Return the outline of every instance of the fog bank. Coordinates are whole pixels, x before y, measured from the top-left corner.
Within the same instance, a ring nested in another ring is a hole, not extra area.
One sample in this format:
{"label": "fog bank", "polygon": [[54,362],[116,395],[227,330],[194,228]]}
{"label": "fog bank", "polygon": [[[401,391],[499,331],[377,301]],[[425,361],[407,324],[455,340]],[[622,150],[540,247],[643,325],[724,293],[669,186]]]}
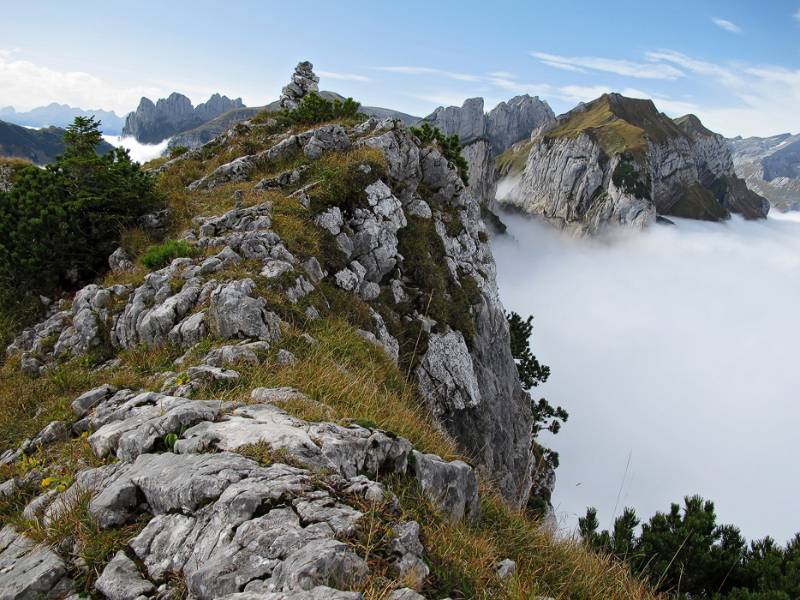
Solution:
{"label": "fog bank", "polygon": [[533,391],[568,409],[571,418],[558,435],[545,440],[562,456],[554,502],[562,526],[573,527],[588,505],[596,506],[604,529],[626,505],[635,507],[644,518],[695,492],[715,501],[719,521],[737,524],[749,539],[770,534],[782,543],[800,528],[796,506],[800,488],[800,398],[798,381],[800,350],[800,219],[790,213],[756,223],[736,219],[723,224],[678,220],[676,226],[654,226],[647,231],[600,240],[569,239],[552,228],[520,216],[504,215],[510,235],[493,240],[501,296],[508,310],[534,315],[533,349],[538,358],[553,368],[549,382]]}
{"label": "fog bank", "polygon": [[130,136],[125,136],[103,135],[104,139],[111,144],[116,147],[122,146],[129,150],[132,160],[143,163],[158,157],[166,150],[169,140],[164,140],[157,144],[146,144],[139,142],[134,138]]}

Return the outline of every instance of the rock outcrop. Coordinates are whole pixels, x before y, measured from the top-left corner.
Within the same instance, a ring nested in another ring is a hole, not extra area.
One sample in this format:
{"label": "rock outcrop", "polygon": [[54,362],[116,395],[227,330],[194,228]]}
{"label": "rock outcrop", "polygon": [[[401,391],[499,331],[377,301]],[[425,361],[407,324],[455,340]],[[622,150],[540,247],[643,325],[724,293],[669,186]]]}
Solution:
{"label": "rock outcrop", "polygon": [[[344,427],[330,423],[309,423],[290,416],[272,404],[257,402],[244,406],[218,401],[197,401],[150,392],[102,388],[85,393],[73,403],[79,420],[72,429],[90,431],[89,443],[99,458],[116,457],[117,461],[79,472],[73,485],[59,493],[48,493],[33,500],[29,518],[51,523],[88,493],[87,511],[102,531],[141,519],[146,524],[105,567],[93,587],[107,598],[132,599],[158,591],[163,598],[181,578],[191,597],[208,600],[242,592],[257,593],[311,594],[313,598],[361,598],[360,594],[336,592],[360,585],[370,572],[366,561],[347,540],[355,537],[370,507],[396,517],[389,564],[399,580],[421,587],[428,574],[418,523],[400,518],[396,498],[374,479],[379,474],[403,475],[417,479],[422,491],[452,520],[475,519],[478,510],[477,479],[468,464],[417,453],[407,440],[356,425]],[[75,590],[69,566],[62,557],[7,526],[0,531],[0,591],[8,598],[65,597]],[[264,464],[235,452],[261,446],[278,459]],[[172,452],[159,451],[159,441],[172,434],[178,437]],[[263,388],[253,399],[271,397]],[[85,398],[93,398],[97,403],[87,406]]]}
{"label": "rock outcrop", "polygon": [[206,102],[194,107],[189,98],[174,91],[169,97],[160,99],[155,103],[143,97],[135,111],[128,114],[122,131],[123,135],[131,136],[141,143],[155,144],[178,133],[192,129],[228,111],[245,107],[240,97],[233,100],[215,93]]}
{"label": "rock outcrop", "polygon": [[658,112],[651,101],[626,98],[616,94],[606,94],[589,104],[580,106],[534,134],[531,144],[519,147],[521,152],[529,150],[523,171],[517,183],[500,201],[530,214],[540,216],[559,227],[583,234],[595,234],[608,226],[641,228],[655,221],[658,215],[711,220],[721,220],[736,212],[747,218],[764,218],[769,208],[767,201],[747,189],[743,181],[735,176],[731,157],[723,138],[705,128],[695,116],[688,115],[674,121]]}
{"label": "rock outcrop", "polygon": [[743,179],[751,190],[768,199],[773,206],[779,210],[800,210],[800,134],[793,135],[788,133],[766,138],[743,138],[739,137],[726,140],[732,153],[734,165],[737,175]]}
{"label": "rock outcrop", "polygon": [[528,139],[534,130],[553,121],[555,117],[549,105],[537,97],[522,94],[500,104],[485,114],[483,98],[471,98],[466,100],[461,107],[440,107],[424,119],[447,135],[458,135],[463,147],[462,153],[468,163],[469,175],[468,189],[490,208],[494,205],[495,177],[494,167],[495,159],[517,142]]}

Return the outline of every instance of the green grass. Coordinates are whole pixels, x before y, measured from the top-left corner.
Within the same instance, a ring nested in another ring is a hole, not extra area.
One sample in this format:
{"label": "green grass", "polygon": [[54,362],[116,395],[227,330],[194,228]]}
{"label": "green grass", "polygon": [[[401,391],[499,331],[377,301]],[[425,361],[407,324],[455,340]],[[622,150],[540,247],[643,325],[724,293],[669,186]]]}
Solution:
{"label": "green grass", "polygon": [[141,257],[141,263],[147,268],[151,270],[157,270],[167,266],[175,259],[181,257],[193,257],[196,253],[195,249],[185,241],[181,240],[167,240],[164,243],[149,247]]}
{"label": "green grass", "polygon": [[528,156],[533,145],[532,140],[521,144],[516,144],[498,156],[495,162],[497,172],[501,176],[511,176],[518,175],[523,172],[526,166]]}
{"label": "green grass", "polygon": [[683,137],[681,130],[668,118],[658,113],[651,101],[629,98],[615,99],[605,94],[596,100],[588,104],[584,111],[573,110],[565,120],[545,134],[545,139],[555,139],[563,137],[575,137],[584,133],[596,140],[609,156],[628,152],[640,159],[646,151],[648,139],[658,142],[662,142],[671,137]]}

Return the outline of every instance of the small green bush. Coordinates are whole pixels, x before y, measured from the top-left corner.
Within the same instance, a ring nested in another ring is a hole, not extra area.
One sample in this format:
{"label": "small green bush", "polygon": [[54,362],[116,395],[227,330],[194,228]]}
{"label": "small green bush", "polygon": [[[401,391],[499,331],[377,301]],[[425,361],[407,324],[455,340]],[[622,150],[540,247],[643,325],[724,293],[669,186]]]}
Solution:
{"label": "small green bush", "polygon": [[195,253],[195,249],[183,240],[169,240],[159,245],[151,246],[144,254],[141,258],[142,265],[151,270],[158,270],[168,265],[175,259],[181,257],[192,257]]}
{"label": "small green bush", "polygon": [[[0,312],[6,315],[5,320],[21,315],[20,307],[32,306],[39,294],[51,297],[93,278],[107,269],[107,258],[119,244],[121,232],[135,223],[137,218],[156,207],[161,199],[155,188],[155,179],[139,167],[122,147],[100,156],[95,152],[102,139],[98,122],[91,118],[77,117],[64,136],[64,154],[44,169],[28,166],[19,167],[13,187],[0,195]],[[13,307],[5,301],[11,298]]]}
{"label": "small green bush", "polygon": [[351,98],[341,101],[337,99],[330,101],[313,92],[304,97],[296,108],[292,110],[285,110],[281,115],[292,125],[312,125],[328,121],[357,119],[364,116],[358,113],[360,104]]}
{"label": "small green bush", "polygon": [[190,149],[186,146],[182,145],[178,145],[170,149],[169,158],[172,159],[177,158],[177,157],[187,153]]}
{"label": "small green bush", "polygon": [[612,181],[615,186],[638,198],[646,199],[650,199],[650,190],[649,181],[641,179],[641,175],[630,161],[630,158],[623,156],[622,160],[616,166],[612,174]]}
{"label": "small green bush", "polygon": [[465,158],[461,154],[462,147],[458,135],[445,136],[437,127],[432,127],[429,123],[425,122],[421,127],[411,127],[410,130],[420,141],[424,145],[437,145],[444,156],[452,167],[457,169],[459,175],[465,185],[468,185],[468,164]]}

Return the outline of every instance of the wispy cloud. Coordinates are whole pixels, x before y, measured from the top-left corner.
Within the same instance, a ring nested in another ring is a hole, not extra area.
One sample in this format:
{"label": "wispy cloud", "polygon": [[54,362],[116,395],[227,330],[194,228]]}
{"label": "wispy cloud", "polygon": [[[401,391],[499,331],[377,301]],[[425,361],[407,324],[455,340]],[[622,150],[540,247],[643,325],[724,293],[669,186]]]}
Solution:
{"label": "wispy cloud", "polygon": [[498,78],[509,79],[515,79],[516,75],[512,73],[505,71],[495,71],[487,73],[489,76]]}
{"label": "wispy cloud", "polygon": [[793,14],[793,18],[799,21],[800,21],[800,8],[798,8],[796,12]]}
{"label": "wispy cloud", "polygon": [[135,108],[141,96],[158,97],[163,96],[172,91],[156,86],[121,86],[85,72],[77,71],[60,71],[25,60],[16,58],[17,50],[0,50],[0,88],[3,92],[3,102],[23,110],[54,102],[66,103],[84,108],[102,108],[124,114]]}
{"label": "wispy cloud", "polygon": [[326,71],[317,71],[317,73],[320,77],[334,80],[360,82],[369,82],[373,80],[368,77],[361,75],[349,73]]}
{"label": "wispy cloud", "polygon": [[474,82],[481,81],[482,77],[478,75],[467,74],[429,67],[411,66],[381,66],[372,68],[376,70],[386,72],[410,75],[438,75],[452,80]]}
{"label": "wispy cloud", "polygon": [[672,50],[661,50],[647,53],[649,60],[668,62],[679,66],[691,74],[715,81],[726,93],[728,100],[722,105],[699,105],[695,110],[709,128],[727,135],[769,135],[785,132],[789,123],[797,124],[797,107],[800,103],[800,70],[771,65],[719,64],[697,59]]}
{"label": "wispy cloud", "polygon": [[741,33],[742,31],[741,27],[730,21],[722,18],[715,17],[710,20],[717,26],[726,31],[733,33]]}
{"label": "wispy cloud", "polygon": [[669,64],[641,63],[627,60],[614,59],[602,57],[572,57],[533,51],[529,54],[544,64],[552,67],[575,72],[598,71],[636,78],[674,80],[685,75],[682,71]]}
{"label": "wispy cloud", "polygon": [[743,81],[741,77],[733,70],[724,66],[694,58],[682,53],[671,50],[659,50],[646,53],[646,57],[650,60],[655,61],[664,61],[679,66],[685,70],[695,74],[716,78],[729,87],[738,87],[742,85]]}
{"label": "wispy cloud", "polygon": [[[472,84],[463,89],[444,89],[439,85],[425,89],[410,90],[406,95],[425,102],[437,105],[461,105],[466,98],[480,96],[484,98],[486,107],[489,108],[512,95],[520,94],[543,95],[553,93],[554,87],[547,84],[531,83],[518,80],[515,74],[500,70],[490,72],[484,75],[456,72],[428,66],[382,66],[371,68],[382,72],[416,76],[436,80],[445,79]],[[429,107],[420,107],[423,111]]]}

